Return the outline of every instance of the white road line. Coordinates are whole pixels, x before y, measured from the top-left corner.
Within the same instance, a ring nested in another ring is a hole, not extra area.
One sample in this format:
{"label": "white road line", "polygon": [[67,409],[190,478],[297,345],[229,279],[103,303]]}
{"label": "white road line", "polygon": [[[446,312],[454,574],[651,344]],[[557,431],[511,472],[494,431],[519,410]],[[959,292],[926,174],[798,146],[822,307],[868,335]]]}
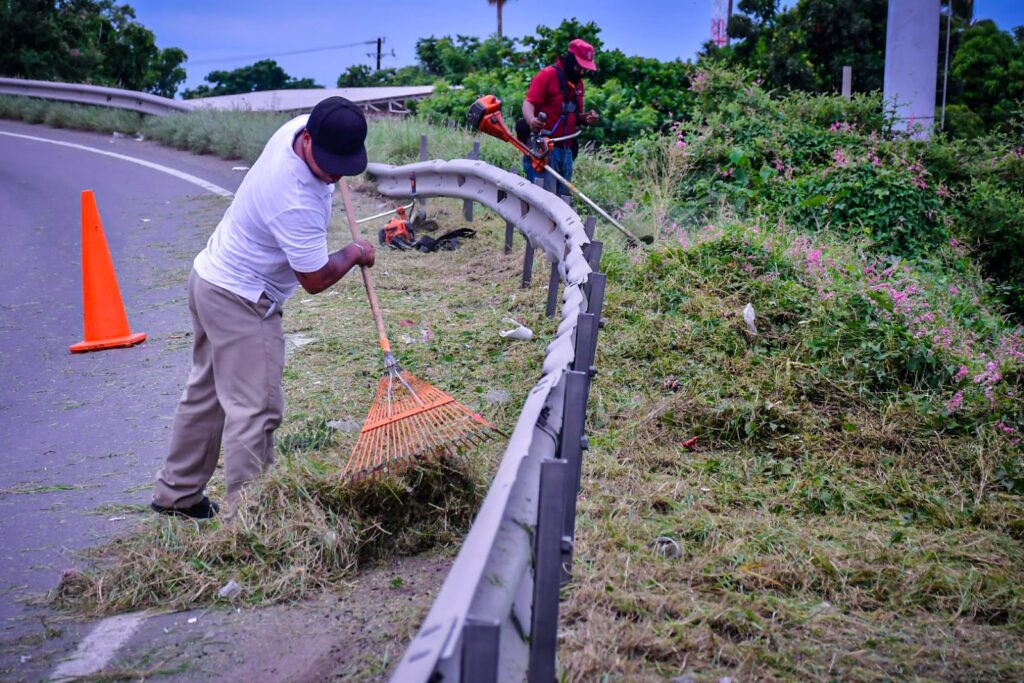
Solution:
{"label": "white road line", "polygon": [[98,672],[111,660],[118,650],[138,629],[146,618],[146,614],[140,612],[115,616],[101,621],[79,645],[72,657],[58,666],[53,672],[49,680],[54,681],[66,681]]}
{"label": "white road line", "polygon": [[0,135],[47,143],[81,150],[115,158],[133,163],[165,173],[198,186],[211,193],[226,197],[233,197],[233,192],[195,176],[166,166],[141,159],[70,142],[60,141],[39,137],[0,131]]}

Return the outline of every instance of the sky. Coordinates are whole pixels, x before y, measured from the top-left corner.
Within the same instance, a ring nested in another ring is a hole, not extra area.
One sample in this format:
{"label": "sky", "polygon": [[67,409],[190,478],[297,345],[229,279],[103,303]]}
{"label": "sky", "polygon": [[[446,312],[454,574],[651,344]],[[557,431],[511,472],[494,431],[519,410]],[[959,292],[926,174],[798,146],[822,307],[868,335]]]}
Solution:
{"label": "sky", "polygon": [[[291,77],[312,78],[320,85],[334,87],[339,75],[353,64],[375,65],[375,44],[324,50],[318,49],[384,38],[383,67],[399,67],[416,63],[415,43],[421,37],[463,34],[484,38],[496,31],[496,9],[483,0],[370,0],[292,3],[272,0],[122,0],[135,8],[138,21],[155,33],[158,47],[181,47],[188,55],[186,88],[196,87],[211,70],[231,70],[265,58],[274,58]],[[557,26],[565,17],[598,24],[605,49],[617,48],[628,54],[667,60],[692,60],[710,34],[711,0],[591,0],[583,2],[552,2],[548,0],[506,0],[503,13],[503,34],[517,38],[533,33],[538,25]],[[975,19],[991,18],[1005,31],[1024,23],[1024,0],[975,0]],[[794,0],[785,0],[783,6],[793,5]],[[303,54],[285,54],[317,49]]]}

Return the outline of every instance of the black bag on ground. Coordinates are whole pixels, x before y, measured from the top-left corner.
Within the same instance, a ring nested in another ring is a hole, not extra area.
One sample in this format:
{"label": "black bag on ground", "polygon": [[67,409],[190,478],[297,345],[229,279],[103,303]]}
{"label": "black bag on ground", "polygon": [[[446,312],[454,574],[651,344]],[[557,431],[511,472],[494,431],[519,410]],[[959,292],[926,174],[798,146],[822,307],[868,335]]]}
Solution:
{"label": "black bag on ground", "polygon": [[443,234],[436,238],[426,235],[421,236],[414,245],[415,248],[424,253],[429,253],[441,250],[446,251],[452,251],[458,248],[459,244],[459,240],[473,238],[477,232],[470,228],[459,228]]}

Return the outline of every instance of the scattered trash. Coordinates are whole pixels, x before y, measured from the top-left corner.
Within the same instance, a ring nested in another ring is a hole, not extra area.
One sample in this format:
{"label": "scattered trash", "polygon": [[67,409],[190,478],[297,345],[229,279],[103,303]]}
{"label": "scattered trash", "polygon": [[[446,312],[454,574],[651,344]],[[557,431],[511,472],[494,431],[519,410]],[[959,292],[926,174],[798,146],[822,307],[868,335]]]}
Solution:
{"label": "scattered trash", "polygon": [[681,557],[681,548],[678,542],[671,538],[666,536],[659,536],[652,541],[650,545],[660,551],[662,555],[668,558],[673,559]]}
{"label": "scattered trash", "polygon": [[533,338],[533,333],[531,329],[521,324],[517,320],[510,318],[503,318],[502,322],[507,324],[517,326],[511,329],[498,332],[502,338],[508,338],[520,340],[529,340]]}
{"label": "scattered trash", "polygon": [[141,222],[146,223],[151,222],[152,219],[147,218],[143,218],[142,217]]}
{"label": "scattered trash", "polygon": [[747,327],[747,331],[751,336],[755,336],[758,334],[755,322],[756,318],[756,313],[752,303],[747,303],[742,312],[744,321]]}
{"label": "scattered trash", "polygon": [[490,404],[501,404],[505,403],[510,399],[510,395],[508,391],[501,389],[495,389],[493,388],[488,390],[484,396],[485,401]]}
{"label": "scattered trash", "polygon": [[192,624],[196,623],[198,621],[198,617],[192,617],[188,619],[187,618],[187,623]]}
{"label": "scattered trash", "polygon": [[297,349],[307,345],[317,343],[319,340],[315,338],[296,333],[291,334],[285,334],[285,353],[286,357],[290,357]]}
{"label": "scattered trash", "polygon": [[240,595],[243,591],[243,587],[233,579],[232,579],[219,590],[218,594],[220,597],[232,600]]}
{"label": "scattered trash", "polygon": [[685,448],[689,450],[696,450],[696,446],[698,438],[699,437],[695,436],[682,442],[681,445]]}
{"label": "scattered trash", "polygon": [[23,655],[20,657],[20,661],[23,665],[24,664],[28,662],[33,658],[29,655]]}
{"label": "scattered trash", "polygon": [[112,139],[118,139],[126,137],[125,135],[117,131],[113,131],[115,132],[112,132]]}
{"label": "scattered trash", "polygon": [[329,428],[339,431],[350,433],[358,431],[361,429],[361,423],[352,419],[345,419],[343,420],[337,420],[329,421],[326,423]]}
{"label": "scattered trash", "polygon": [[231,170],[234,171],[246,171],[250,170],[250,166],[233,166]]}
{"label": "scattered trash", "polygon": [[108,519],[107,521],[111,522],[120,521],[127,519],[125,516],[117,516],[109,518]]}

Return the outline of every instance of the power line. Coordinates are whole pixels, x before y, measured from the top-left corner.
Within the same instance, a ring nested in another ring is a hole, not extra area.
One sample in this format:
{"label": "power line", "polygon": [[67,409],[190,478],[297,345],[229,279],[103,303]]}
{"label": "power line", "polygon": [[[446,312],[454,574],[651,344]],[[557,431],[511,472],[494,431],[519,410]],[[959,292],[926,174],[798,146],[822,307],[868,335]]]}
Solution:
{"label": "power line", "polygon": [[189,64],[194,66],[218,64],[235,61],[246,61],[254,59],[264,59],[334,50],[361,46],[366,45],[376,45],[378,39],[374,39],[352,43],[297,50],[268,54],[264,53],[224,57],[220,58],[189,61]]}

